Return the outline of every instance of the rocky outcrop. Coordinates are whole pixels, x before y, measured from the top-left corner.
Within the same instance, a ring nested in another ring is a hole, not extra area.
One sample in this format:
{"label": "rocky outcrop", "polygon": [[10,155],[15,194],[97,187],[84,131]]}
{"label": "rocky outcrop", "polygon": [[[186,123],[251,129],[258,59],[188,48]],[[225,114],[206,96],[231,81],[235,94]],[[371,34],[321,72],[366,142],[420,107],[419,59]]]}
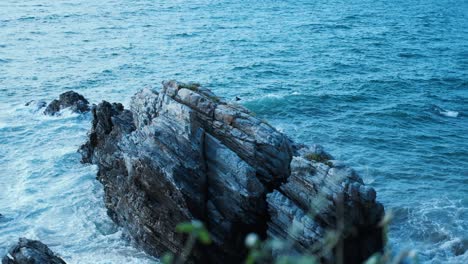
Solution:
{"label": "rocky outcrop", "polygon": [[54,254],[46,245],[39,241],[26,239],[27,238],[20,238],[18,244],[14,246],[9,250],[7,254],[2,260],[2,264],[65,264],[65,262],[59,257]]}
{"label": "rocky outcrop", "polygon": [[50,103],[48,105],[44,111],[45,114],[50,115],[56,115],[60,111],[66,108],[68,108],[73,112],[77,113],[81,113],[86,112],[90,110],[89,103],[83,96],[73,91],[69,91],[64,93],[60,94],[59,99],[55,99]]}
{"label": "rocky outcrop", "polygon": [[[106,205],[113,220],[124,227],[135,240],[150,254],[158,256],[167,251],[180,255],[184,242],[184,236],[175,232],[175,227],[178,223],[197,218],[205,222],[213,238],[213,245],[208,248],[196,246],[191,258],[196,262],[239,263],[245,256],[244,237],[252,231],[264,238],[271,237],[293,240],[293,245],[286,254],[294,254],[321,242],[329,229],[339,230],[344,242],[342,246],[346,263],[358,263],[383,247],[381,231],[378,223],[383,215],[383,206],[377,202],[374,189],[365,186],[353,170],[336,161],[319,146],[305,146],[297,144],[265,122],[260,120],[244,107],[223,102],[210,91],[194,84],[186,84],[171,81],[164,82],[161,90],[143,89],[132,98],[130,110],[124,109],[121,104],[102,102],[92,110],[93,121],[89,139],[80,149],[84,162],[96,164],[98,168],[98,178],[104,185]],[[323,256],[324,260],[333,261],[333,256]]]}

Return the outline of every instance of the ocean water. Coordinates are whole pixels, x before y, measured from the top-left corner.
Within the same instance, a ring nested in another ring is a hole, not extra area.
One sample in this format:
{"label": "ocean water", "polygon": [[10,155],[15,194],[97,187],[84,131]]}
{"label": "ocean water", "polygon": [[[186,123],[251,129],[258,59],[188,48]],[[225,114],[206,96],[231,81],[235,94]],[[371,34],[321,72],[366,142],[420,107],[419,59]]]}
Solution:
{"label": "ocean water", "polygon": [[352,165],[378,193],[378,198],[394,216],[390,229],[390,245],[396,250],[415,249],[421,263],[468,263],[468,2],[439,0],[416,1],[348,0],[313,1],[305,0],[212,1],[90,0],[1,0],[0,5],[0,215],[0,256],[21,236],[42,240],[70,263],[153,263],[157,261],[133,246],[107,216],[102,199],[102,186],[95,179],[96,167],[80,165],[76,149],[85,141],[92,117],[65,112],[59,117],[47,117],[23,104],[34,99],[52,100],[66,90],[76,90],[94,103],[104,100],[122,102],[127,105],[132,94],[146,86],[158,87],[163,79],[199,82],[228,100],[240,97],[241,103],[297,141],[321,144],[336,157]]}

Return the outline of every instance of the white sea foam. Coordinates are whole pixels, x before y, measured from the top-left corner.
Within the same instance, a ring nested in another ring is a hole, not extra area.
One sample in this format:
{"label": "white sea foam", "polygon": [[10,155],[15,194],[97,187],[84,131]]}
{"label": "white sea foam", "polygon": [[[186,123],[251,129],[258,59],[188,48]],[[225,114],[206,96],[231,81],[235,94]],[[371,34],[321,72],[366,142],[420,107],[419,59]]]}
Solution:
{"label": "white sea foam", "polygon": [[445,111],[439,111],[440,114],[445,116],[448,117],[458,117],[459,113],[459,112],[447,110],[443,110]]}
{"label": "white sea foam", "polygon": [[21,237],[41,240],[62,257],[68,263],[158,263],[158,260],[145,254],[122,238],[122,231],[108,216],[104,205],[102,185],[96,180],[96,167],[81,164],[77,148],[85,141],[90,122],[89,114],[79,115],[66,110],[55,116],[48,116],[38,112],[34,113],[22,105],[6,115],[0,114],[0,123],[3,127],[0,136],[3,144],[0,153],[3,166],[0,172],[0,189],[8,191],[0,192],[0,211],[4,217],[0,222],[0,256]]}
{"label": "white sea foam", "polygon": [[456,118],[457,117],[459,116],[459,112],[450,110],[446,110],[438,106],[434,106],[434,110],[439,114],[443,116]]}

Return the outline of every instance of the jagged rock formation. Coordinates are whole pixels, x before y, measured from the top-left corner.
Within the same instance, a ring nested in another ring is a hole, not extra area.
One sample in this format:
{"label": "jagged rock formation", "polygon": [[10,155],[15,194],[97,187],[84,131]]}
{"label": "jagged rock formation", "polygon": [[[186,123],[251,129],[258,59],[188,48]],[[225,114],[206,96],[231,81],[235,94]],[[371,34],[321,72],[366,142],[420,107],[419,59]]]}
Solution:
{"label": "jagged rock formation", "polygon": [[[206,223],[214,242],[210,248],[196,247],[192,256],[195,262],[238,263],[243,259],[246,252],[243,241],[247,233],[254,232],[262,237],[293,238],[294,244],[290,253],[299,252],[322,240],[327,229],[333,228],[343,231],[345,263],[358,263],[383,247],[381,231],[377,224],[383,216],[383,206],[375,200],[376,196],[374,189],[365,186],[353,170],[336,161],[319,146],[305,146],[297,144],[268,124],[256,118],[244,107],[223,102],[210,91],[193,84],[185,84],[171,81],[163,83],[163,88],[159,91],[144,89],[132,98],[131,109],[126,111],[121,104],[103,102],[93,109],[93,122],[88,142],[80,148],[84,162],[98,165],[98,179],[104,184],[106,205],[113,220],[125,227],[135,240],[149,253],[158,256],[165,252],[180,253],[185,238],[174,230],[178,223],[193,219],[199,219]],[[295,232],[287,232],[294,226]]]}
{"label": "jagged rock formation", "polygon": [[20,238],[18,244],[12,247],[7,254],[2,260],[2,264],[65,264],[65,262],[59,257],[54,254],[46,245],[39,241],[26,239],[27,238]]}
{"label": "jagged rock formation", "polygon": [[50,115],[56,115],[60,111],[68,107],[72,112],[81,113],[86,112],[90,110],[89,103],[83,96],[73,91],[69,91],[64,93],[60,94],[59,99],[55,99],[48,105],[44,111],[45,114]]}

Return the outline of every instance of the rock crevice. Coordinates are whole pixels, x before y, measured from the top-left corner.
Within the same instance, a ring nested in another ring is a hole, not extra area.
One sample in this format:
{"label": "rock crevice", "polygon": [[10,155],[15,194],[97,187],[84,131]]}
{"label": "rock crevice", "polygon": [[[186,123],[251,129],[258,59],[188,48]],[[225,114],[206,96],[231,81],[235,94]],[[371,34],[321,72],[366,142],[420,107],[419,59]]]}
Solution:
{"label": "rock crevice", "polygon": [[[144,89],[132,97],[130,110],[125,110],[121,104],[111,104],[104,101],[92,109],[93,121],[89,139],[80,149],[84,162],[96,164],[98,168],[98,179],[104,184],[106,205],[113,220],[125,227],[131,236],[150,254],[158,256],[167,251],[180,254],[185,238],[174,230],[178,223],[194,219],[204,220],[215,242],[208,250],[196,246],[192,256],[193,261],[226,262],[239,263],[247,252],[242,242],[248,233],[255,232],[264,237],[286,238],[292,236],[295,243],[291,252],[298,252],[323,239],[325,230],[337,227],[340,219],[346,219],[344,234],[345,239],[353,243],[345,243],[344,253],[352,263],[357,263],[382,248],[381,230],[377,225],[383,214],[383,206],[375,200],[375,190],[365,186],[353,170],[334,160],[320,146],[304,146],[297,144],[265,122],[253,116],[250,111],[241,106],[225,103],[208,90],[197,85],[165,81],[161,90]],[[288,231],[291,225],[300,227],[300,232],[292,234]],[[342,205],[341,214],[337,215],[338,204]]]}

